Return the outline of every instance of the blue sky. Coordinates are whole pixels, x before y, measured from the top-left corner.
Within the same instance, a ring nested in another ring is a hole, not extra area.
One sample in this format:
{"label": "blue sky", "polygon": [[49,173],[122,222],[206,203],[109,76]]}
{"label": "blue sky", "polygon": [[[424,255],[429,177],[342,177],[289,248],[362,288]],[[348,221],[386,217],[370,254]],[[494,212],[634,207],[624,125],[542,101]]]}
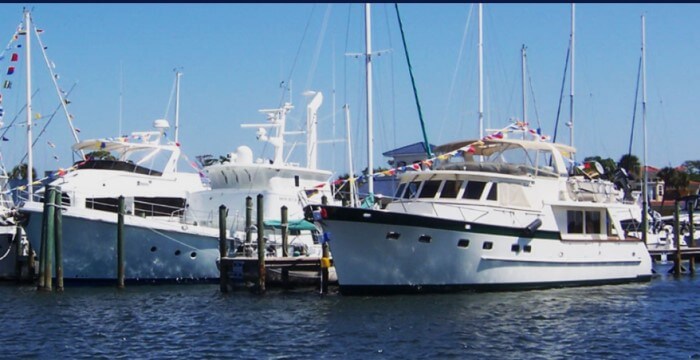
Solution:
{"label": "blue sky", "polygon": [[[251,146],[257,156],[272,157],[271,150],[255,140],[254,130],[240,128],[240,123],[259,123],[265,120],[257,109],[278,107],[282,98],[290,99],[279,84],[291,80],[291,95],[295,108],[290,115],[288,131],[303,126],[306,89],[324,92],[325,101],[320,110],[320,138],[345,138],[343,104],[350,105],[355,169],[363,169],[367,164],[363,61],[344,54],[364,51],[364,4],[33,4],[34,23],[46,32],[41,36],[65,91],[75,84],[69,108],[82,139],[115,136],[119,133],[120,89],[123,82],[122,134],[150,129],[153,120],[166,116],[176,68],[182,69],[180,143],[190,158],[203,154],[224,155],[243,145]],[[700,4],[580,4],[576,6],[575,139],[579,159],[593,154],[618,160],[628,150],[641,41],[641,14],[647,17],[647,92],[648,164],[659,167],[680,165],[683,161],[700,159],[696,144],[700,83],[700,32],[696,25],[700,12]],[[520,48],[526,45],[532,92],[528,91],[528,121],[535,127],[538,120],[544,134],[553,135],[570,29],[570,4],[490,4],[484,5],[485,115],[488,128],[506,127],[510,118],[522,118]],[[476,4],[399,4],[430,143],[438,144],[478,136],[477,117]],[[373,50],[392,50],[374,59],[375,166],[387,165],[380,153],[422,140],[417,114],[393,4],[373,4]],[[40,171],[70,166],[72,141],[64,116],[59,112],[35,148],[35,168]],[[59,105],[39,50],[34,48],[33,85],[40,90],[33,102],[34,110],[47,117]],[[0,78],[13,80],[13,89],[1,89],[6,126],[24,103],[24,68],[19,64],[14,75],[5,75],[9,56],[0,62]],[[17,164],[26,151],[25,127],[17,126],[9,130],[1,149],[7,169]],[[319,166],[343,174],[347,172],[345,143],[320,145]],[[4,46],[22,19],[22,4],[0,4],[0,41]],[[568,144],[568,78],[557,138]],[[641,91],[633,153],[642,158]],[[302,162],[304,149],[298,146],[290,160]],[[172,106],[166,117],[174,123]]]}

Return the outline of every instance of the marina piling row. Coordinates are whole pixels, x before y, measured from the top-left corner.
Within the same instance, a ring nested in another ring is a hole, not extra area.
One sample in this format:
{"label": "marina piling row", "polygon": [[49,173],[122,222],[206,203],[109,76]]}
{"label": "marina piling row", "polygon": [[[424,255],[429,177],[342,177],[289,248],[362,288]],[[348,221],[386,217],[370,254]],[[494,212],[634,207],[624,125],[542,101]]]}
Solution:
{"label": "marina piling row", "polygon": [[219,254],[220,286],[220,291],[225,293],[228,292],[228,266],[223,260],[226,256],[228,252],[227,248],[226,239],[226,213],[227,209],[224,205],[220,205],[219,210]]}
{"label": "marina piling row", "polygon": [[123,195],[118,198],[118,210],[117,233],[117,287],[121,289],[125,288],[125,270],[124,247],[124,219],[125,199]]}
{"label": "marina piling row", "polygon": [[44,193],[44,206],[43,210],[40,252],[40,264],[38,284],[37,290],[44,291],[52,291],[53,287],[53,283],[54,263],[56,268],[57,288],[58,291],[63,291],[62,241],[61,191],[53,187],[46,187]]}
{"label": "marina piling row", "polygon": [[263,206],[263,195],[258,193],[257,200],[257,243],[258,265],[258,280],[257,289],[259,293],[264,293],[266,289],[265,288],[266,273],[265,272],[265,253],[264,224],[263,219],[264,215]]}

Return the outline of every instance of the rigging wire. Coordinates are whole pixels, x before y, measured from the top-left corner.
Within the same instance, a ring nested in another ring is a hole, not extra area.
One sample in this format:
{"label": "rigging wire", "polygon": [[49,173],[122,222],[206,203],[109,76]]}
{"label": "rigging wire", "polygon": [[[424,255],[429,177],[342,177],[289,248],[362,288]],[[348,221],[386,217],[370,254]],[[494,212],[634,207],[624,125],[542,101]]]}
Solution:
{"label": "rigging wire", "polygon": [[526,70],[528,78],[528,83],[529,81],[531,95],[537,123],[538,130],[541,131],[541,126],[538,112],[537,107],[533,84],[530,72],[530,66],[526,66]]}
{"label": "rigging wire", "polygon": [[302,46],[306,37],[312,18],[313,20],[313,15],[316,8],[316,4],[314,4],[304,29],[301,41],[299,43],[296,54],[292,63],[289,74],[285,80],[281,83],[284,84],[282,95],[279,103],[279,107],[282,107],[284,103],[284,99],[285,91],[289,89],[288,85],[291,80],[293,74],[296,67],[297,61],[301,52]]}
{"label": "rigging wire", "polygon": [[430,148],[430,144],[428,140],[423,117],[420,104],[416,86],[406,42],[405,36],[401,19],[397,3],[394,3],[401,34],[403,45],[408,67],[412,85],[415,100],[417,108],[424,141],[424,149],[428,157],[428,158],[432,158],[432,152]]}
{"label": "rigging wire", "polygon": [[569,61],[570,54],[571,50],[571,44],[569,44],[567,51],[565,65],[562,82],[559,101],[556,115],[555,126],[553,134],[552,142],[556,144],[556,140],[560,116],[564,93],[565,85],[567,76],[567,72]]}
{"label": "rigging wire", "polygon": [[642,58],[641,55],[639,61],[637,77],[635,93],[634,105],[633,109],[632,124],[630,135],[630,139],[628,151],[628,156],[630,156],[632,152],[632,147],[634,134],[636,115],[637,112],[638,96],[640,84],[641,69],[642,63]]}

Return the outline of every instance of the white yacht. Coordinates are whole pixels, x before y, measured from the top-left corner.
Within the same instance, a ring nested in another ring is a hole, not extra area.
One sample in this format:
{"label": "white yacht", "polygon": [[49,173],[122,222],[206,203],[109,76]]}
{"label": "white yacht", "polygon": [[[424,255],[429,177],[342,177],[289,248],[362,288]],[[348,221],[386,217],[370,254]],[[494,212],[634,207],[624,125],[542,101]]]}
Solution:
{"label": "white yacht", "polygon": [[[87,140],[73,146],[74,150],[88,152],[100,151],[111,155],[100,158],[88,158],[77,163],[66,173],[49,184],[62,190],[63,218],[63,268],[65,281],[97,282],[117,279],[117,256],[116,249],[118,196],[125,196],[125,272],[127,281],[202,281],[219,279],[216,264],[219,254],[217,229],[188,226],[184,221],[183,215],[188,194],[207,189],[198,173],[177,172],[176,165],[181,153],[179,145],[173,142],[161,143],[168,125],[167,120],[155,120],[156,131],[136,132],[127,137]],[[27,201],[21,207],[28,237],[34,249],[40,249],[43,202]],[[43,190],[37,194],[43,198]]]}
{"label": "white yacht", "polygon": [[[317,111],[323,100],[322,92],[315,92],[307,105],[306,130],[300,133],[286,130],[287,114],[294,107],[289,103],[285,103],[281,108],[259,110],[267,116],[268,123],[258,124],[243,124],[242,128],[257,128],[256,138],[273,146],[273,158],[260,158],[254,159],[252,150],[247,146],[240,146],[223,161],[215,161],[204,166],[203,171],[210,180],[211,190],[191,194],[188,200],[187,219],[191,222],[218,228],[217,208],[223,204],[228,208],[227,223],[232,236],[236,238],[239,252],[247,248],[250,257],[256,245],[254,240],[245,245],[245,223],[246,197],[252,197],[254,210],[252,216],[256,217],[256,199],[258,194],[263,194],[266,245],[270,256],[282,256],[282,242],[279,227],[282,206],[287,206],[290,229],[288,255],[321,256],[321,247],[317,238],[318,233],[313,224],[304,220],[303,207],[310,203],[320,204],[324,195],[329,203],[337,203],[333,198],[330,181],[332,172],[317,168]],[[286,161],[290,156],[291,149],[285,153],[286,135],[302,134],[306,135],[306,166]]]}
{"label": "white yacht", "polygon": [[[477,140],[449,144],[439,147],[435,169],[402,174],[396,198],[383,209],[367,209],[332,206],[312,206],[314,218],[329,235],[341,294],[436,291],[523,289],[645,281],[652,277],[651,257],[641,239],[627,237],[619,221],[628,218],[638,207],[622,200],[622,193],[609,181],[569,175],[565,158],[576,151],[573,147],[541,141],[534,132],[521,128],[523,137],[509,138],[507,132]],[[525,140],[526,134],[534,134],[535,140]]]}

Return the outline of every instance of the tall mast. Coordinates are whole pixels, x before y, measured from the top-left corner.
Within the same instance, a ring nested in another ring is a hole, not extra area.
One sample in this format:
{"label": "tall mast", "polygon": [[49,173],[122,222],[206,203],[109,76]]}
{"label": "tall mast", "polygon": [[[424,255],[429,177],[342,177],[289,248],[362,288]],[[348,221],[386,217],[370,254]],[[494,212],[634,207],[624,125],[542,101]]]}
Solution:
{"label": "tall mast", "polygon": [[176,144],[179,143],[179,121],[180,99],[180,78],[182,74],[180,71],[176,71],[176,90],[175,113],[175,140]]}
{"label": "tall mast", "polygon": [[373,167],[373,130],[372,107],[372,72],[371,59],[372,55],[371,44],[371,24],[370,3],[365,3],[365,21],[366,65],[366,90],[367,112],[367,131],[368,153],[368,191],[370,194],[374,194]]}
{"label": "tall mast", "polygon": [[[571,61],[570,84],[570,118],[569,122],[570,132],[570,144],[573,148],[574,144],[574,90],[575,56],[575,4],[572,3],[571,8]],[[574,155],[572,153],[572,158]]]}
{"label": "tall mast", "polygon": [[354,178],[354,173],[352,151],[352,146],[350,126],[350,112],[349,105],[344,104],[346,128],[347,146],[348,157],[349,171],[349,179],[348,183],[350,191],[350,203],[352,207],[356,207],[356,191],[355,189],[356,185],[355,181],[350,180]]}
{"label": "tall mast", "polygon": [[479,72],[478,76],[479,86],[478,103],[479,133],[479,139],[483,138],[483,119],[484,115],[483,106],[483,45],[482,16],[483,4],[479,2],[478,9],[478,70]]}
{"label": "tall mast", "polygon": [[521,56],[522,78],[522,121],[527,124],[527,105],[526,96],[526,48],[523,43],[521,50]]}
{"label": "tall mast", "polygon": [[27,170],[27,175],[28,201],[33,201],[33,171],[32,132],[32,115],[31,92],[31,35],[30,31],[31,27],[31,18],[29,10],[24,9],[25,35],[26,72],[26,84],[27,104],[26,108],[27,122],[27,153],[28,157]]}
{"label": "tall mast", "polygon": [[643,99],[642,105],[643,135],[643,182],[642,186],[643,204],[643,212],[642,216],[643,228],[643,240],[645,244],[647,240],[648,224],[647,214],[648,214],[648,188],[647,160],[647,138],[646,115],[646,105],[647,101],[646,84],[646,52],[645,17],[643,14],[641,18],[642,22],[642,77]]}

